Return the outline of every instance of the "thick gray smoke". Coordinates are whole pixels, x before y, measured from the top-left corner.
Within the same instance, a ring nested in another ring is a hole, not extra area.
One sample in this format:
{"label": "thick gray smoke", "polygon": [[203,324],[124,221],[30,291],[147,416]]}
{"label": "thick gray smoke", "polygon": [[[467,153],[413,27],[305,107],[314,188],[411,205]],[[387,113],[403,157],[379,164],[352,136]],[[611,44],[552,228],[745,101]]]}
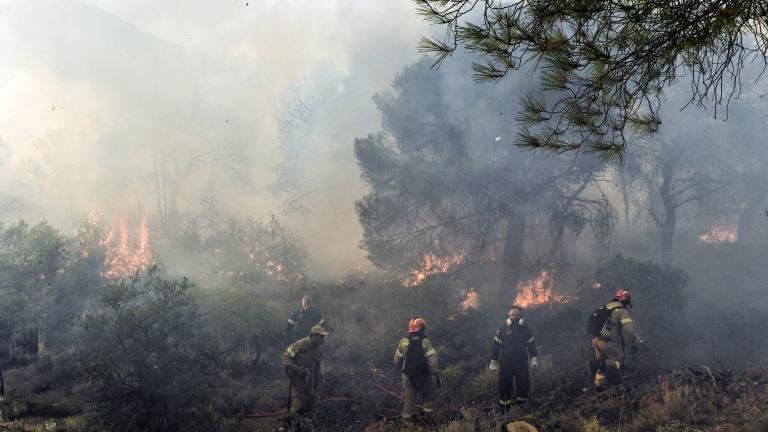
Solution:
{"label": "thick gray smoke", "polygon": [[[90,209],[111,218],[119,214],[174,215],[214,206],[222,215],[266,217],[273,212],[300,236],[309,254],[309,272],[316,277],[333,277],[351,268],[370,266],[357,246],[363,234],[353,204],[366,193],[353,151],[353,140],[383,129],[381,113],[371,98],[386,102],[395,77],[408,75],[402,68],[418,61],[416,43],[429,29],[413,11],[412,2],[313,2],[243,1],[223,3],[211,0],[180,6],[168,2],[107,0],[0,1],[0,192],[0,220],[7,223],[22,218],[32,221],[45,220],[68,233]],[[567,246],[573,274],[618,254],[683,268],[690,276],[686,294],[689,319],[715,336],[730,331],[719,327],[718,315],[743,314],[745,323],[763,319],[768,309],[762,253],[768,237],[768,209],[765,83],[752,81],[758,72],[750,69],[728,112],[687,106],[690,93],[685,80],[667,92],[659,135],[632,137],[624,166],[605,165],[583,196],[608,199],[616,213],[613,236],[607,244],[598,243],[586,230]],[[400,82],[410,101],[426,100],[439,92],[446,107],[439,120],[454,124],[467,140],[468,155],[479,163],[471,169],[495,167],[505,180],[494,183],[492,171],[479,176],[492,195],[512,191],[524,197],[526,188],[537,182],[574,155],[529,154],[514,148],[519,97],[535,86],[535,74],[514,73],[497,83],[473,83],[469,55],[457,54],[436,71],[427,71],[419,78],[437,85]],[[531,268],[548,265],[553,248],[529,234],[524,251]],[[716,344],[702,340],[697,356]],[[527,222],[531,233],[542,219]],[[427,69],[429,61],[411,67]]]}
{"label": "thick gray smoke", "polygon": [[351,202],[363,193],[351,150],[352,139],[379,123],[370,96],[387,85],[398,69],[417,57],[415,46],[425,27],[408,2],[305,2],[289,6],[277,1],[197,2],[193,5],[167,2],[95,0],[89,1],[64,0],[55,2],[3,0],[0,4],[0,158],[0,218],[7,223],[22,217],[32,221],[44,219],[68,233],[90,209],[97,210],[109,219],[120,213],[196,212],[212,196],[222,215],[266,217],[272,212],[282,218],[283,198],[274,193],[279,166],[293,156],[284,149],[280,129],[281,120],[295,92],[307,93],[320,86],[334,90],[312,127],[312,151],[285,176],[310,177],[315,197],[308,213],[292,216],[289,223],[305,240],[308,250],[318,250],[314,267],[328,274],[365,263],[357,247],[360,234]]}

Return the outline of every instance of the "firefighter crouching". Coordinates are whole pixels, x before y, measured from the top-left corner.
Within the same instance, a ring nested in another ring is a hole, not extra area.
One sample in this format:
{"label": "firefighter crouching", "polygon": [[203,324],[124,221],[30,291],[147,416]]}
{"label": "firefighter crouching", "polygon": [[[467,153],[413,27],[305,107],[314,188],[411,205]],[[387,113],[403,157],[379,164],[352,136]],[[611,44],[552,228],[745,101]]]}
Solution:
{"label": "firefighter crouching", "polygon": [[282,357],[282,361],[290,381],[289,388],[289,409],[287,417],[290,426],[302,430],[313,430],[313,424],[312,413],[315,411],[317,388],[321,372],[321,360],[323,349],[324,337],[329,333],[321,326],[317,325],[312,327],[308,336],[294,342],[287,348]]}
{"label": "firefighter crouching", "polygon": [[489,369],[494,371],[499,370],[498,382],[499,388],[499,404],[504,410],[508,409],[513,405],[522,405],[527,402],[530,389],[529,364],[529,356],[532,367],[538,367],[537,351],[534,337],[530,329],[524,321],[521,307],[514,305],[508,309],[506,321],[496,333],[493,339]]}
{"label": "firefighter crouching", "polygon": [[443,385],[440,377],[436,350],[429,339],[425,336],[426,324],[424,318],[416,317],[409,322],[409,333],[407,337],[401,339],[394,354],[394,363],[402,368],[402,395],[403,403],[402,418],[407,424],[412,422],[417,394],[421,396],[423,400],[422,409],[425,417],[431,418],[434,414],[434,399],[432,383],[433,375],[438,389]]}
{"label": "firefighter crouching", "polygon": [[623,375],[623,368],[625,364],[625,347],[629,347],[630,352],[634,354],[637,350],[637,344],[641,341],[636,333],[633,321],[628,308],[631,308],[631,295],[629,291],[620,288],[616,293],[612,301],[593,313],[593,316],[602,312],[605,316],[604,324],[600,328],[599,334],[592,334],[592,344],[595,356],[590,362],[590,371],[593,377],[595,387],[599,389],[607,385],[612,385],[621,383]]}

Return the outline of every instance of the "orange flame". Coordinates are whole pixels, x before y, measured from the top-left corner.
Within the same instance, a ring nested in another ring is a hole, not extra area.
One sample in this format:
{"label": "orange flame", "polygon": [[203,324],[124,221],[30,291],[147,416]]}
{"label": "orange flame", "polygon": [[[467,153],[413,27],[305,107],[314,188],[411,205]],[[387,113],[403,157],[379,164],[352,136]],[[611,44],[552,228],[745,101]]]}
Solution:
{"label": "orange flame", "polygon": [[554,284],[553,271],[542,270],[540,274],[535,279],[518,283],[515,304],[525,308],[535,305],[550,303],[556,303],[560,304],[567,303],[569,299],[565,296],[559,295],[553,293]]}
{"label": "orange flame", "polygon": [[105,237],[102,243],[106,250],[105,267],[103,275],[109,278],[125,277],[144,270],[152,264],[153,257],[149,242],[149,235],[145,217],[142,216],[135,241],[130,238],[127,217],[121,215],[116,222],[119,239],[115,241],[115,228],[114,224]]}
{"label": "orange flame", "polygon": [[[247,256],[248,262],[263,269],[267,274],[276,280],[282,282],[290,282],[299,283],[303,281],[304,277],[302,274],[297,271],[290,276],[286,274],[284,263],[272,258],[268,252],[264,252],[264,256],[265,262],[262,262],[261,254],[258,255],[254,252],[243,247],[243,251]],[[240,276],[244,276],[248,273],[241,273]]]}
{"label": "orange flame", "polygon": [[430,276],[435,274],[446,273],[450,271],[460,264],[464,262],[466,256],[462,253],[448,258],[441,258],[432,253],[428,253],[423,256],[421,268],[409,271],[406,276],[401,282],[401,285],[405,287],[414,287],[420,285]]}
{"label": "orange flame", "polygon": [[728,223],[716,225],[708,232],[699,236],[698,239],[702,242],[711,244],[722,243],[734,243],[738,242],[738,227],[736,223]]}
{"label": "orange flame", "polygon": [[478,294],[474,289],[470,289],[466,294],[466,298],[461,302],[461,307],[462,311],[466,311],[470,309],[476,309],[480,304]]}

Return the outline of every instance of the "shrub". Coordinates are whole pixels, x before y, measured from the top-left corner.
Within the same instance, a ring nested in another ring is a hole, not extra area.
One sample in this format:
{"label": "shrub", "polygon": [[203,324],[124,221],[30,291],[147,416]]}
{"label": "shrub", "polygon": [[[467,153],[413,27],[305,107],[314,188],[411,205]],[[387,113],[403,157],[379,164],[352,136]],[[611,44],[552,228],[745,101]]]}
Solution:
{"label": "shrub", "polygon": [[95,311],[86,315],[80,324],[84,330],[81,358],[83,371],[93,384],[98,405],[95,413],[97,429],[104,430],[137,431],[141,430],[164,431],[184,431],[212,430],[210,409],[220,357],[206,331],[190,291],[192,284],[187,280],[163,280],[152,267],[144,278],[135,277],[112,283]]}

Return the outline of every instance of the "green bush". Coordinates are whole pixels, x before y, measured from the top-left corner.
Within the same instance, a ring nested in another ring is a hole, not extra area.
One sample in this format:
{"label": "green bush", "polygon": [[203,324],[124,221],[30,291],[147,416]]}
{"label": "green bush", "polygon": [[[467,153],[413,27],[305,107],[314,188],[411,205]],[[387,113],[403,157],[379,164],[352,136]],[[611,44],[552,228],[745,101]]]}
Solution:
{"label": "green bush", "polygon": [[80,324],[84,330],[80,363],[85,374],[93,383],[97,405],[94,419],[98,430],[143,431],[190,431],[213,430],[213,417],[210,412],[220,364],[220,354],[207,332],[191,293],[192,284],[188,280],[174,281],[160,278],[153,267],[144,277],[117,281],[110,285],[99,307],[93,312],[86,315]]}

